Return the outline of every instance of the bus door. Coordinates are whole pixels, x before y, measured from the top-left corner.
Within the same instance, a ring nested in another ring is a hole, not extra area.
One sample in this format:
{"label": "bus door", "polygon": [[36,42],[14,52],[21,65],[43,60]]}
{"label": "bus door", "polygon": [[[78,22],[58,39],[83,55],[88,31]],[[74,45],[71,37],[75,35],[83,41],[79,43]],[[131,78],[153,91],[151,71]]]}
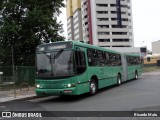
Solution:
{"label": "bus door", "polygon": [[97,73],[99,73],[99,79],[101,79],[99,82],[99,88],[102,88],[110,85],[112,80],[112,76],[111,78],[112,74],[112,67],[109,66],[109,53],[105,52],[97,51],[98,61],[99,62],[98,67],[99,65]]}
{"label": "bus door", "polygon": [[121,54],[122,65],[123,69],[123,76],[124,76],[123,80],[126,81],[128,78],[127,79],[128,75],[127,62],[126,56],[123,54]]}
{"label": "bus door", "polygon": [[75,46],[75,62],[76,66],[77,82],[78,88],[77,88],[80,94],[81,93],[89,92],[89,86],[88,88],[89,84],[89,81],[87,72],[86,57],[85,48],[77,46]]}

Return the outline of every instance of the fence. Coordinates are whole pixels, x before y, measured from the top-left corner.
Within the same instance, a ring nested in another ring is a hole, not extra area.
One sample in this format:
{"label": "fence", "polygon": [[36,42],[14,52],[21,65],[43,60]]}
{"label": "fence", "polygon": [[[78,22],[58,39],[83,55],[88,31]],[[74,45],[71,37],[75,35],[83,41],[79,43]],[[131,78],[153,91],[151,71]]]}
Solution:
{"label": "fence", "polygon": [[0,75],[0,97],[8,96],[12,96],[16,94],[16,95],[21,94],[25,94],[29,92],[29,94],[32,92],[34,92],[35,76],[35,67],[33,66],[15,66],[14,69],[14,78],[13,75],[13,67],[11,66],[0,66],[0,72],[3,72],[3,75]]}

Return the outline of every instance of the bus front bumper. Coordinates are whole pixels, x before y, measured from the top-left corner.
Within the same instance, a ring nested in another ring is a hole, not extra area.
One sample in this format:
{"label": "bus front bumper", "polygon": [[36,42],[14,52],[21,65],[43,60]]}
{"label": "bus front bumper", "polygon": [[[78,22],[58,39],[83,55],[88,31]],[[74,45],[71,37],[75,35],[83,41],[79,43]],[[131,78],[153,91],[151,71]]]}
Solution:
{"label": "bus front bumper", "polygon": [[57,95],[55,96],[64,95],[76,95],[76,87],[72,87],[74,88],[59,89],[38,89],[37,87],[36,92],[37,96],[44,96]]}

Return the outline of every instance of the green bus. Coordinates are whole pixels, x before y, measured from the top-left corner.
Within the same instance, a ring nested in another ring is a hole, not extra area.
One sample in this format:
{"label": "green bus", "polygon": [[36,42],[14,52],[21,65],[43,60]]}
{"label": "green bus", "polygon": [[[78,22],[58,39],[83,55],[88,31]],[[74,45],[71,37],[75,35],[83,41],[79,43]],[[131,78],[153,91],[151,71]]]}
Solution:
{"label": "green bus", "polygon": [[140,59],[140,55],[130,54],[123,54],[119,52],[110,50],[103,48],[76,41],[65,41],[61,42],[49,43],[37,46],[36,51],[36,78],[35,82],[36,86],[36,92],[37,96],[60,95],[78,95],[86,93],[90,93],[90,95],[96,94],[97,90],[102,88],[116,84],[119,85],[123,82],[132,79],[136,79],[140,76],[142,72]]}

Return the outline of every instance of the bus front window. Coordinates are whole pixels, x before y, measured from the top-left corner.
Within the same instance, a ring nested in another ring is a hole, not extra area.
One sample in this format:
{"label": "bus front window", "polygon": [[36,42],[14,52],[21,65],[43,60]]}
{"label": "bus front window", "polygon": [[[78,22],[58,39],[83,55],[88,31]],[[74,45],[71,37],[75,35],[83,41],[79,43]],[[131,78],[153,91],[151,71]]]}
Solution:
{"label": "bus front window", "polygon": [[73,55],[73,51],[65,51],[61,50],[59,51],[48,53],[37,54],[37,77],[46,77],[44,78],[48,77],[52,78],[63,77],[69,77],[74,75],[74,68]]}

